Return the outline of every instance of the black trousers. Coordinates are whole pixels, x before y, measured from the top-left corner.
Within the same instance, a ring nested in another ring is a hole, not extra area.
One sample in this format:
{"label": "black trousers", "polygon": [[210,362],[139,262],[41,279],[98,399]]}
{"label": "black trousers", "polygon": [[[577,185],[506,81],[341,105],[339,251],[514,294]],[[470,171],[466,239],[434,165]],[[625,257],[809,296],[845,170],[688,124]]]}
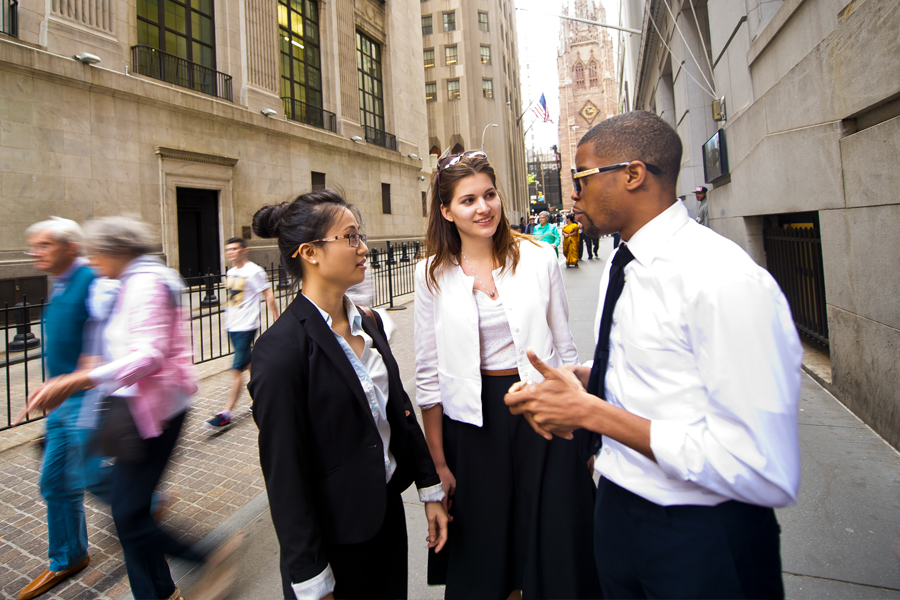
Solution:
{"label": "black trousers", "polygon": [[388,499],[384,521],[380,530],[371,540],[360,544],[326,545],[326,554],[335,578],[334,595],[336,599],[406,599],[408,582],[408,541],[405,514],[400,490],[389,482],[387,491]]}
{"label": "black trousers", "polygon": [[595,256],[598,256],[599,238],[584,237],[584,240],[587,250],[588,257],[591,258]]}
{"label": "black trousers", "polygon": [[112,474],[111,511],[123,551],[132,594],[137,600],[169,598],[175,589],[166,559],[166,555],[174,556],[199,563],[205,556],[187,544],[168,535],[154,520],[151,513],[151,502],[154,491],[168,463],[183,425],[186,413],[181,413],[170,421],[160,437],[143,440],[146,456],[139,462],[116,461]]}
{"label": "black trousers", "polygon": [[780,529],[772,509],[730,500],[715,507],[688,505],[663,507],[648,501],[606,479],[600,479],[595,514],[595,554],[599,577],[605,598],[784,598],[780,553]]}

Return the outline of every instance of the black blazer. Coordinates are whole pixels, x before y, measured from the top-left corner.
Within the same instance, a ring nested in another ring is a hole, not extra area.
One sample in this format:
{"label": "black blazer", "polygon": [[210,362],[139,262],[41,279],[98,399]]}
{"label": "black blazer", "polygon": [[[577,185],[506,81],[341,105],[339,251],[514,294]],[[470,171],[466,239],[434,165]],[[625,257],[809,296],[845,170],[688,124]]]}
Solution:
{"label": "black blazer", "polygon": [[[267,488],[271,514],[280,545],[282,572],[294,582],[304,581],[320,573],[328,562],[323,545],[363,543],[376,535],[384,520],[387,496],[382,443],[359,379],[337,340],[316,307],[300,293],[284,313],[255,343],[252,353],[251,379],[248,386],[253,402],[253,416],[259,429],[260,461]],[[398,367],[379,325],[363,315],[362,327],[373,340],[373,348],[380,352],[389,374],[389,395],[386,410],[391,432],[391,451],[397,463],[390,487],[404,491],[414,480],[420,489],[441,483],[408,396],[402,387]]]}

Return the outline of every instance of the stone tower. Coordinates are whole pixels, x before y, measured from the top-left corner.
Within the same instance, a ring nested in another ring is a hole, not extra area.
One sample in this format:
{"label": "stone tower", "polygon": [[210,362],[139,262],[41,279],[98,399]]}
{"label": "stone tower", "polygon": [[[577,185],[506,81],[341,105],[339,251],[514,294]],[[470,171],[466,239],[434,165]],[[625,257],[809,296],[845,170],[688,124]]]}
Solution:
{"label": "stone tower", "polygon": [[[617,88],[612,38],[608,29],[571,20],[562,20],[558,56],[560,117],[559,122],[559,149],[561,156],[561,178],[564,210],[571,209],[572,182],[569,174],[573,166],[577,142],[593,125],[617,113]],[[606,13],[603,6],[591,0],[572,0],[563,10],[563,14],[594,21],[606,22]]]}

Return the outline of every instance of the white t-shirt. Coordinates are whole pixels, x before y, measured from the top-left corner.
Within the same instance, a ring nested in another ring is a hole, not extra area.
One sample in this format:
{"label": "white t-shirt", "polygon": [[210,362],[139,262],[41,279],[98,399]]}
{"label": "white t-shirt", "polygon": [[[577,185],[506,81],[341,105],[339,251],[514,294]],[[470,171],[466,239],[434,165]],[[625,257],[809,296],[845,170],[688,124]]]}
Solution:
{"label": "white t-shirt", "polygon": [[261,294],[268,288],[268,281],[264,270],[254,263],[247,261],[241,268],[233,267],[227,271],[226,286],[227,299],[226,304],[226,323],[228,331],[250,331],[259,328],[260,320],[260,310],[259,303]]}

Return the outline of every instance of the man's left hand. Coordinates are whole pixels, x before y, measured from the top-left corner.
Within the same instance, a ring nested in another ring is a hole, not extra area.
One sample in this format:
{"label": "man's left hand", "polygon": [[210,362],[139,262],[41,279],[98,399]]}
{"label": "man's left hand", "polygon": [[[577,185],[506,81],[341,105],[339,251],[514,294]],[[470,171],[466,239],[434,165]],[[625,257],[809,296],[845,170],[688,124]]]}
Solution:
{"label": "man's left hand", "polygon": [[521,414],[532,415],[529,421],[534,429],[540,434],[540,429],[566,439],[572,439],[574,430],[580,428],[584,416],[590,411],[591,397],[584,389],[581,382],[571,370],[551,368],[541,361],[530,349],[527,355],[532,364],[544,378],[544,382],[534,385],[514,385],[504,399],[513,414]]}

